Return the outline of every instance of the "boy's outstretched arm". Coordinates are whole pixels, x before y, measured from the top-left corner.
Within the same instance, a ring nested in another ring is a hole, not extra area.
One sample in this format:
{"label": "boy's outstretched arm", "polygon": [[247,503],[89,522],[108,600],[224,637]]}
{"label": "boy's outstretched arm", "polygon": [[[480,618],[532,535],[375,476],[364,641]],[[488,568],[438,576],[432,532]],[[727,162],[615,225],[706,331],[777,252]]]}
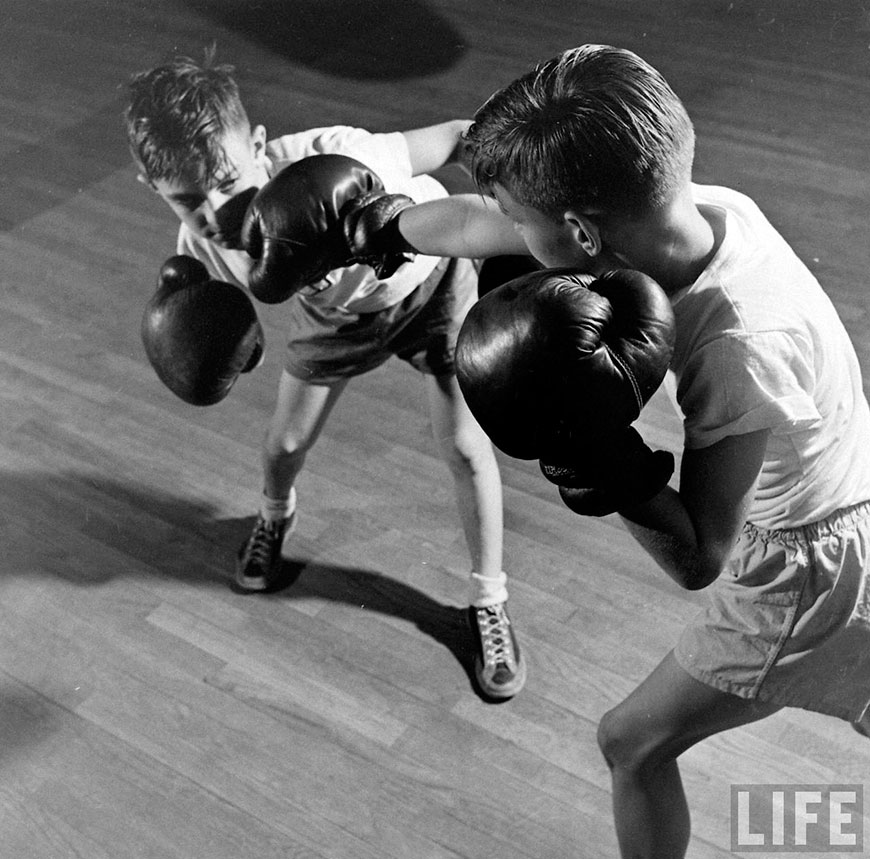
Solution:
{"label": "boy's outstretched arm", "polygon": [[411,166],[413,175],[430,173],[451,164],[467,167],[466,148],[463,135],[471,124],[471,120],[457,119],[435,125],[403,132],[408,148]]}
{"label": "boy's outstretched arm", "polygon": [[[358,233],[360,245],[357,249],[364,258],[376,246],[379,251],[413,250],[426,255],[471,258],[482,258],[501,255],[525,255],[529,253],[526,244],[516,231],[512,221],[503,215],[494,200],[475,194],[462,194],[420,204],[400,212],[392,225],[371,218],[372,230]],[[451,164],[456,164],[468,170],[469,166],[464,136],[472,120],[456,119],[435,125],[403,132],[408,147],[413,175],[430,173]],[[389,246],[390,236],[397,246]]]}
{"label": "boy's outstretched arm", "polygon": [[324,277],[329,271],[357,263],[371,264],[379,278],[387,278],[399,268],[409,251],[435,256],[476,258],[509,254],[528,254],[528,249],[509,218],[502,214],[495,203],[473,194],[443,198],[417,205],[404,194],[387,194],[379,178],[360,162],[343,155],[331,154],[306,157],[283,169],[259,190],[247,210],[242,230],[242,246],[255,261],[248,278],[254,296],[267,303],[283,301],[299,289]]}
{"label": "boy's outstretched arm", "polygon": [[472,258],[482,258],[509,254],[526,255],[530,253],[523,239],[515,229],[512,221],[503,214],[492,199],[475,194],[452,196],[419,204],[403,210],[397,217],[398,232],[411,248],[426,255]]}
{"label": "boy's outstretched arm", "polygon": [[667,487],[650,500],[633,508],[619,511],[629,530],[665,572],[682,587],[694,590],[706,587],[720,575],[732,553],[746,518],[760,472],[768,437],[768,430],[727,438],[702,450],[686,450],[683,455],[679,491]]}

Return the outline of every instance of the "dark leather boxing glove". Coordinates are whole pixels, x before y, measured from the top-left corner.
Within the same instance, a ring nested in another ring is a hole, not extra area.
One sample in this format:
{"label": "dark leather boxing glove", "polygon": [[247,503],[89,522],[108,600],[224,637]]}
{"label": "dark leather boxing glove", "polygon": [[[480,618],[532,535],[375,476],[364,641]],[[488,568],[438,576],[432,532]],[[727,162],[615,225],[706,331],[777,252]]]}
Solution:
{"label": "dark leather boxing glove", "polygon": [[629,508],[652,498],[667,484],[674,470],[674,457],[670,452],[650,449],[632,426],[603,435],[562,440],[558,450],[548,451],[545,455],[553,460],[541,458],[540,467],[547,479],[559,486],[560,495],[564,503],[574,512],[582,515],[601,516]]}
{"label": "dark leather boxing glove", "polygon": [[471,308],[460,330],[456,353],[456,375],[470,409],[494,444],[507,455],[522,459],[541,459],[564,438],[598,436],[630,426],[663,380],[674,348],[674,318],[669,300],[655,281],[638,271],[616,270],[598,279],[566,269],[532,272],[490,291]]}
{"label": "dark leather boxing glove", "polygon": [[195,258],[179,255],[166,260],[160,271],[156,291],[146,306],[141,325],[141,336],[147,356],[158,377],[170,390],[187,403],[203,406],[214,404],[225,398],[241,373],[249,372],[259,364],[263,356],[264,335],[251,300],[243,290],[231,284],[210,279],[205,266]]}
{"label": "dark leather boxing glove", "polygon": [[341,154],[327,154],[307,157],[286,167],[261,188],[249,206],[242,229],[242,246],[255,261],[249,275],[249,286],[253,295],[264,303],[277,303],[285,300],[302,288],[321,280],[331,270],[370,260],[361,258],[349,247],[346,223],[347,213],[359,210],[358,198],[368,199],[370,203],[385,197],[382,183],[378,176],[361,162]]}
{"label": "dark leather boxing glove", "polygon": [[355,261],[370,265],[379,279],[386,279],[395,273],[402,264],[411,260],[417,251],[404,237],[399,230],[398,216],[405,209],[414,205],[414,201],[403,194],[388,194],[382,191],[375,191],[351,201],[342,210],[344,232],[349,251]]}

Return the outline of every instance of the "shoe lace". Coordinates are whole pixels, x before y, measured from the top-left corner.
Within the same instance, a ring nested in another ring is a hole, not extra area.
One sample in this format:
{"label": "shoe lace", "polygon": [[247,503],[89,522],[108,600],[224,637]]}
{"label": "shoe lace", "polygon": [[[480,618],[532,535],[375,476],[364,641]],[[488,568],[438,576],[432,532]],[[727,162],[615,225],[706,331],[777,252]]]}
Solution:
{"label": "shoe lace", "polygon": [[259,517],[246,548],[246,557],[250,563],[261,566],[266,566],[270,563],[276,540],[279,538],[281,530],[279,522],[271,523]]}
{"label": "shoe lace", "polygon": [[512,642],[509,630],[510,621],[502,605],[497,605],[476,610],[482,645],[484,660],[487,665],[494,665],[500,663],[510,664],[515,661]]}

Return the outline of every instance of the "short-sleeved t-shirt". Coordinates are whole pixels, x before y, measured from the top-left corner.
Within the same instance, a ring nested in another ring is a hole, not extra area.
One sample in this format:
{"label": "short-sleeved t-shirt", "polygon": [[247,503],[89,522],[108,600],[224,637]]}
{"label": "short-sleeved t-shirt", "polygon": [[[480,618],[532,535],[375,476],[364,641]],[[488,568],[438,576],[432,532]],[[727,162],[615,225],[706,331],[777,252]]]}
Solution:
{"label": "short-sleeved t-shirt", "polygon": [[[267,143],[268,169],[272,177],[288,165],[309,156],[324,154],[343,154],[362,162],[380,178],[387,192],[407,194],[417,203],[446,196],[444,186],[428,175],[413,176],[406,139],[401,132],[377,133],[346,126],[332,126],[286,135]],[[352,313],[371,313],[396,305],[428,278],[439,258],[417,254],[411,262],[403,264],[394,275],[385,280],[378,280],[370,266],[356,265],[330,272],[324,279],[301,290],[297,295],[300,299],[322,307],[342,308]],[[182,224],[178,234],[177,253],[195,257],[204,263],[214,278],[247,288],[251,259],[242,251],[228,250],[197,236]]]}
{"label": "short-sleeved t-shirt", "polygon": [[696,204],[717,209],[725,224],[724,240],[715,257],[694,284],[672,297],[678,338],[671,367],[676,376],[676,399],[684,417],[685,444],[688,449],[701,449],[729,437],[768,428],[770,436],[757,489],[748,518],[754,525],[768,529],[794,527],[820,520],[835,511],[870,499],[870,416],[856,353],[835,309],[812,274],[750,199],[734,190],[711,186],[694,186]]}

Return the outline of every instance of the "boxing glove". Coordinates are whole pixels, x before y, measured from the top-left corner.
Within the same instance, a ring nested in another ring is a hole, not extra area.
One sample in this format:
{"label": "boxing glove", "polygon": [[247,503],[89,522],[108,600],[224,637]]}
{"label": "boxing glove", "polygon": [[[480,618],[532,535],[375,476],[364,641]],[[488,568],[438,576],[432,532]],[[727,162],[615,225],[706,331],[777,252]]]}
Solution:
{"label": "boxing glove", "polygon": [[[349,246],[355,232],[365,237],[365,228],[358,226],[366,214],[374,221],[375,208],[390,200],[379,177],[361,162],[341,154],[325,154],[306,157],[286,167],[261,188],[249,206],[243,223],[241,239],[244,248],[254,261],[249,276],[249,286],[253,295],[264,303],[277,303],[285,300],[302,288],[320,281],[332,270],[375,259],[378,254],[359,245]],[[395,272],[394,268],[377,274],[384,277]]]}
{"label": "boxing glove", "polygon": [[668,298],[654,280],[637,271],[615,270],[598,279],[566,269],[531,272],[490,291],[471,308],[460,330],[455,356],[458,382],[471,411],[495,445],[506,454],[521,459],[542,459],[548,450],[558,449],[560,438],[595,436],[630,426],[664,378],[674,347],[674,317]]}
{"label": "boxing glove", "polygon": [[202,406],[215,404],[225,398],[241,373],[249,372],[259,364],[263,356],[264,335],[252,302],[245,292],[236,286],[210,278],[204,265],[194,258],[180,255],[168,259],[160,270],[156,291],[146,305],[141,326],[141,335],[146,354],[158,377],[170,390],[187,403]]}
{"label": "boxing glove", "polygon": [[378,279],[385,279],[393,275],[403,263],[411,260],[417,251],[404,237],[399,230],[398,217],[403,210],[414,205],[414,201],[405,195],[375,191],[351,201],[342,209],[344,234],[351,256],[355,261],[372,266]]}

